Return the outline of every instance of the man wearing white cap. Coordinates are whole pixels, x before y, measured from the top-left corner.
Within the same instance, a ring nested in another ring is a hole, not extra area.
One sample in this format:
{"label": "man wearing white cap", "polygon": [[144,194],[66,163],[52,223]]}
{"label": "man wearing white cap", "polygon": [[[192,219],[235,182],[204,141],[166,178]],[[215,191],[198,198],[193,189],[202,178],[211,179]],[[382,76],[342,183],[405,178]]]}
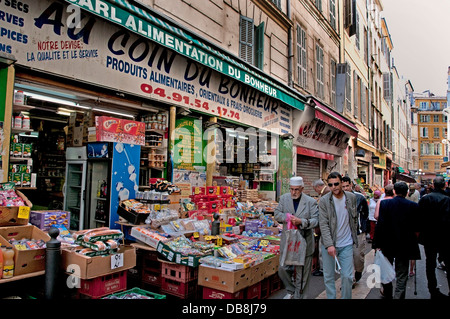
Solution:
{"label": "man wearing white cap", "polygon": [[[274,217],[278,222],[283,224],[283,229],[281,241],[284,244],[284,238],[288,222],[289,222],[300,230],[306,241],[306,253],[304,266],[289,266],[279,267],[278,273],[288,293],[284,299],[304,299],[308,286],[311,271],[314,248],[314,241],[313,232],[314,228],[318,226],[319,220],[319,213],[317,201],[311,197],[302,193],[304,186],[303,178],[299,176],[295,176],[290,179],[290,193],[285,194],[280,197],[279,203],[274,213]],[[280,246],[282,252],[286,247]]]}

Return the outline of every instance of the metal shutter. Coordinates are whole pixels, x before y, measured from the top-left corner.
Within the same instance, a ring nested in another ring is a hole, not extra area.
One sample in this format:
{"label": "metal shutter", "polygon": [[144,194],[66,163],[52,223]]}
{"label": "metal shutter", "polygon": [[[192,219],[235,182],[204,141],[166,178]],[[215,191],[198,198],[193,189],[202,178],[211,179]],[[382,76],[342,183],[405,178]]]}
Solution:
{"label": "metal shutter", "polygon": [[307,156],[297,155],[297,176],[301,176],[303,178],[305,186],[304,187],[304,193],[311,196],[317,196],[317,195],[312,186],[312,183],[316,180],[320,178],[320,167],[321,163],[319,158],[309,157]]}

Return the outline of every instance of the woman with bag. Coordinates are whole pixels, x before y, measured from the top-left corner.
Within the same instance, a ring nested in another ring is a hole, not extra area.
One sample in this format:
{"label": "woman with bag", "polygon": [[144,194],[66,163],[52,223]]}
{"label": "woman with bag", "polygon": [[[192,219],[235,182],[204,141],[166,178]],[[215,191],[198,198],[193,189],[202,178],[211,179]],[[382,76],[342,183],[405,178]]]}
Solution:
{"label": "woman with bag", "polygon": [[290,178],[290,193],[285,194],[280,197],[279,203],[274,213],[275,220],[283,224],[283,230],[281,235],[280,256],[280,264],[278,273],[288,293],[284,299],[304,299],[306,291],[308,287],[312,264],[312,260],[314,251],[314,244],[313,229],[318,226],[318,215],[319,215],[317,202],[311,197],[302,193],[304,187],[303,178],[298,176]]}

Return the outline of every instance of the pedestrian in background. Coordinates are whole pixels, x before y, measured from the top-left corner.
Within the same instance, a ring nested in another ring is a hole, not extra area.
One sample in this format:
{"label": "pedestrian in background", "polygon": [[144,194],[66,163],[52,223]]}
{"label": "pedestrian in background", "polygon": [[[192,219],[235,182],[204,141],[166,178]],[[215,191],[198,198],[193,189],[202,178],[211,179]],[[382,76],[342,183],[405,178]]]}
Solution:
{"label": "pedestrian in background", "polygon": [[364,269],[365,255],[366,235],[369,231],[369,223],[368,219],[369,215],[369,210],[367,201],[364,195],[358,192],[353,190],[352,180],[347,176],[342,177],[342,186],[343,190],[355,194],[357,201],[357,205],[358,225],[357,229],[358,245],[354,247],[353,255],[354,257],[354,269],[355,267],[354,283],[358,282],[362,276],[362,273]]}
{"label": "pedestrian in background", "polygon": [[[314,230],[314,234],[315,244],[313,258],[313,271],[312,276],[323,276],[323,268],[322,255],[320,247],[320,238],[321,234],[319,225]],[[330,189],[325,183],[322,179],[319,179],[314,181],[312,185],[314,190],[318,195],[317,203],[319,202],[321,197],[326,194],[330,192]]]}
{"label": "pedestrian in background", "polygon": [[375,218],[375,212],[377,205],[377,204],[380,199],[381,195],[381,191],[377,190],[376,190],[373,197],[369,201],[369,213],[370,233],[370,241],[374,240],[373,239],[374,234],[375,230],[375,226],[377,221]]}
{"label": "pedestrian in background", "polygon": [[374,216],[375,219],[378,220],[379,214],[379,209],[381,201],[389,199],[392,199],[394,196],[394,186],[393,184],[389,184],[385,186],[384,193],[381,197],[376,206]]}
{"label": "pedestrian in background", "polygon": [[[436,261],[438,253],[445,266],[450,265],[449,255],[450,245],[450,238],[448,234],[450,227],[450,198],[445,191],[445,182],[444,178],[439,176],[434,179],[434,190],[429,194],[420,199],[419,203],[419,207],[422,218],[420,235],[419,236],[419,241],[424,247],[426,259],[426,273],[428,284],[428,289],[432,299],[439,299],[445,297],[449,297],[441,293],[437,285],[436,272]],[[450,288],[450,279],[447,274],[447,280]]]}
{"label": "pedestrian in background", "polygon": [[413,201],[417,203],[419,202],[420,195],[419,191],[417,191],[414,183],[411,183],[409,186],[409,190],[407,195],[406,198],[407,199]]}
{"label": "pedestrian in background", "polygon": [[321,231],[322,257],[323,262],[324,280],[327,298],[330,299],[336,299],[335,273],[337,265],[337,260],[341,268],[339,271],[341,279],[341,295],[342,299],[351,299],[354,267],[353,260],[353,246],[358,245],[357,232],[357,208],[356,195],[350,192],[344,191],[342,187],[342,176],[337,172],[332,172],[326,180],[331,191],[322,197],[319,202],[319,223]]}
{"label": "pedestrian in background", "polygon": [[372,248],[381,250],[385,257],[395,266],[396,280],[396,286],[393,296],[393,283],[383,284],[383,294],[385,299],[405,299],[406,287],[408,276],[409,260],[420,260],[420,252],[416,233],[419,231],[419,222],[420,220],[418,204],[405,198],[408,191],[408,185],[404,182],[397,182],[394,185],[395,198],[380,201],[379,217],[376,225]]}
{"label": "pedestrian in background", "polygon": [[[289,266],[279,267],[278,273],[287,291],[286,299],[301,299],[305,298],[305,292],[308,288],[312,264],[312,257],[314,250],[314,243],[313,230],[318,224],[319,214],[317,201],[303,192],[304,184],[302,177],[298,176],[290,178],[290,193],[285,194],[280,197],[279,203],[274,212],[275,220],[283,224],[282,238],[280,242],[284,243],[283,238],[287,229],[288,221],[299,229],[306,241],[306,253],[304,266]],[[288,247],[280,247],[281,252]]]}

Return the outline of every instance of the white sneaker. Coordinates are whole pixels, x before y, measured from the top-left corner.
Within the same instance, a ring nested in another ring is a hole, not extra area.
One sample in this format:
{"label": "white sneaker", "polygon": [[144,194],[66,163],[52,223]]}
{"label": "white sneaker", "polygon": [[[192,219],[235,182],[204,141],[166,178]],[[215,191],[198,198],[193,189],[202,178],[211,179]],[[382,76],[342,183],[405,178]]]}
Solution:
{"label": "white sneaker", "polygon": [[287,294],[282,298],[285,299],[292,299],[293,297],[293,295],[289,293]]}

